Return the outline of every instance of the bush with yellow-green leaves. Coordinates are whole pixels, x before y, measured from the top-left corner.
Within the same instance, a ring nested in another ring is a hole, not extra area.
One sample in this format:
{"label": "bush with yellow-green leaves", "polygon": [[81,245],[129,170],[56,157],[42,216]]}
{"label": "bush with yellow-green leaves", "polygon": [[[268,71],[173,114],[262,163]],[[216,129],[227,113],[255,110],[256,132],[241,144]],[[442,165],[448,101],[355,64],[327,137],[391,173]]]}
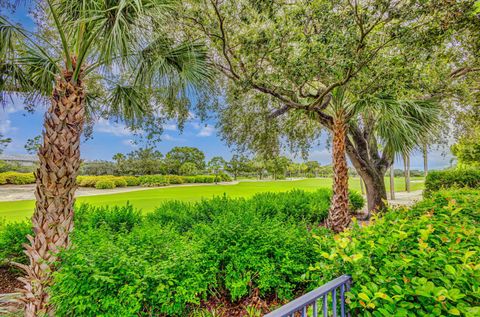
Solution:
{"label": "bush with yellow-green leaves", "polygon": [[3,172],[5,173],[0,173],[0,185],[11,184],[16,185],[20,185],[31,184],[35,183],[35,177],[33,173],[8,172]]}
{"label": "bush with yellow-green leaves", "polygon": [[328,234],[316,237],[317,253],[323,258],[310,269],[309,280],[318,281],[319,285],[343,274],[351,274],[354,282],[351,292],[347,294],[347,300],[354,316],[480,316],[480,190],[462,190],[438,192],[410,209],[404,208],[388,212],[373,220],[373,225],[357,227],[338,235]]}

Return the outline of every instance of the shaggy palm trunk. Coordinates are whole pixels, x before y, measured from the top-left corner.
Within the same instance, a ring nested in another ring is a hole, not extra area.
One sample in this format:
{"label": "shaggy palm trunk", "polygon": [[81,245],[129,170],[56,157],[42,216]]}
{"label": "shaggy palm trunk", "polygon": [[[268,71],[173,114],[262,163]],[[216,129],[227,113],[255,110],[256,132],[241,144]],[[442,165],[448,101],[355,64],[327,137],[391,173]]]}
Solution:
{"label": "shaggy palm trunk", "polygon": [[394,166],[392,163],[392,166],[390,168],[390,199],[393,200],[395,199],[395,188],[394,175]]}
{"label": "shaggy palm trunk", "polygon": [[423,144],[422,152],[423,152],[424,174],[425,178],[428,174],[428,149],[427,144]]}
{"label": "shaggy palm trunk", "polygon": [[405,191],[410,192],[410,158],[408,154],[407,154],[403,156],[404,166],[405,188]]}
{"label": "shaggy palm trunk", "polygon": [[25,246],[30,262],[28,266],[22,266],[27,276],[21,279],[25,285],[23,290],[25,306],[25,316],[29,317],[38,316],[53,316],[53,310],[49,303],[48,287],[52,284],[52,273],[56,267],[57,253],[70,245],[69,233],[73,230],[73,214],[74,195],[76,188],[76,178],[80,165],[80,139],[84,122],[84,90],[82,82],[72,83],[72,71],[64,71],[62,76],[57,79],[51,99],[51,105],[45,116],[44,124],[43,143],[38,152],[40,164],[36,174],[36,202],[35,211],[32,219],[34,232],[34,236],[28,236],[30,244]]}
{"label": "shaggy palm trunk", "polygon": [[336,232],[340,232],[346,229],[350,222],[348,191],[348,170],[346,157],[345,153],[346,149],[346,133],[347,129],[343,114],[341,112],[334,121],[333,126],[333,166],[334,178],[332,203],[326,223],[329,228]]}

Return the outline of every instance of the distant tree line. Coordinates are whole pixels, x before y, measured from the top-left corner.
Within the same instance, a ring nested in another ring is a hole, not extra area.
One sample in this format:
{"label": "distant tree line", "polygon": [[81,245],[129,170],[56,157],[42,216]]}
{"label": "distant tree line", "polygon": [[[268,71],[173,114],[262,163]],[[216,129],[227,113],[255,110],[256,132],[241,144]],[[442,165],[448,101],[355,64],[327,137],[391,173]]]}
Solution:
{"label": "distant tree line", "polygon": [[[268,159],[264,159],[259,156],[249,157],[244,155],[234,154],[229,161],[220,156],[216,156],[207,161],[203,152],[196,147],[174,147],[164,155],[160,152],[152,148],[141,148],[126,154],[118,153],[113,156],[113,161],[94,161],[82,163],[80,174],[85,175],[152,175],[156,174],[173,175],[194,175],[207,173],[212,174],[228,173],[235,179],[243,177],[262,179],[279,179],[305,177],[332,177],[332,166],[322,166],[318,161],[296,162],[285,156],[279,156]],[[351,175],[357,175],[352,168]]]}

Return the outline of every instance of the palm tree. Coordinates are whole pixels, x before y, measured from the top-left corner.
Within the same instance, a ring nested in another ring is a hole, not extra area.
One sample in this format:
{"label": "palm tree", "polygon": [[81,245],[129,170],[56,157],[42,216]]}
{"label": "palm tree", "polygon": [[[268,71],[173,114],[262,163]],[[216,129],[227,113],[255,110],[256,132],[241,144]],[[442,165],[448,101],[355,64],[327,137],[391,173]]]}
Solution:
{"label": "palm tree", "polygon": [[327,220],[325,225],[336,232],[344,231],[348,226],[350,222],[348,191],[348,181],[349,177],[346,156],[346,141],[348,125],[348,107],[344,88],[338,88],[333,92],[328,111],[333,118],[332,133],[333,140],[332,145],[333,185],[333,192],[332,201]]}
{"label": "palm tree", "polygon": [[[331,100],[326,110],[333,120],[332,130],[333,144],[332,148],[334,177],[332,204],[327,221],[327,226],[336,232],[344,230],[348,226],[350,219],[348,208],[348,170],[345,152],[346,152],[347,134],[348,129],[354,129],[361,125],[369,134],[366,139],[372,143],[372,155],[378,156],[376,149],[381,147],[384,155],[375,159],[383,162],[385,167],[382,171],[381,180],[373,184],[366,184],[367,196],[369,204],[373,202],[374,206],[369,206],[369,211],[379,209],[387,198],[385,185],[383,177],[388,168],[393,165],[394,156],[398,154],[409,153],[420,143],[421,139],[429,135],[433,129],[439,122],[440,109],[438,103],[431,100],[401,100],[388,96],[382,95],[357,98],[348,93],[348,87],[338,87],[333,91]],[[383,193],[379,200],[372,196],[371,187],[376,186],[375,191]],[[362,169],[357,169],[362,178]]]}
{"label": "palm tree", "polygon": [[184,97],[192,87],[201,87],[203,83],[211,79],[205,51],[201,45],[171,38],[158,30],[174,16],[175,0],[131,0],[115,1],[93,0],[47,0],[40,3],[38,9],[44,19],[34,34],[24,30],[0,16],[0,91],[24,93],[34,97],[49,96],[50,106],[45,116],[43,141],[38,153],[40,165],[36,173],[36,203],[33,218],[34,237],[28,236],[30,243],[26,248],[31,264],[21,266],[25,271],[23,298],[25,305],[25,316],[53,315],[53,309],[49,304],[48,288],[51,284],[59,250],[70,246],[70,233],[73,229],[73,209],[76,179],[80,164],[80,140],[87,116],[95,110],[125,120],[131,128],[138,125],[158,111],[152,97],[164,92],[172,99],[179,95]]}

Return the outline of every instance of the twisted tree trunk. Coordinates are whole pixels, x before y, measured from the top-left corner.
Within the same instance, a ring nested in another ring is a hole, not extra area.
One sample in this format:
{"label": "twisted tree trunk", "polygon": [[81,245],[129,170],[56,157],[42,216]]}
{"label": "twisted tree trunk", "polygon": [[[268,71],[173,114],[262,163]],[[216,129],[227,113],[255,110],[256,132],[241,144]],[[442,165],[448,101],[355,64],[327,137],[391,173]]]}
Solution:
{"label": "twisted tree trunk", "polygon": [[64,71],[62,76],[57,79],[51,99],[51,105],[45,116],[44,124],[43,143],[38,152],[40,165],[36,173],[36,205],[34,214],[32,219],[34,232],[34,236],[28,236],[30,244],[25,246],[30,262],[29,266],[21,265],[27,274],[25,278],[20,278],[25,285],[23,290],[25,306],[25,316],[29,317],[38,316],[54,316],[53,310],[49,303],[48,287],[52,284],[52,272],[55,271],[58,251],[70,246],[69,234],[73,229],[73,213],[74,195],[76,188],[76,178],[80,165],[80,139],[84,122],[84,85],[79,79],[75,84],[72,80],[72,71]]}
{"label": "twisted tree trunk", "polygon": [[326,223],[329,228],[336,232],[340,232],[346,229],[350,222],[348,191],[348,170],[346,158],[346,135],[347,127],[344,118],[343,113],[340,113],[334,121],[333,124],[333,170],[334,174],[333,191],[332,203]]}

